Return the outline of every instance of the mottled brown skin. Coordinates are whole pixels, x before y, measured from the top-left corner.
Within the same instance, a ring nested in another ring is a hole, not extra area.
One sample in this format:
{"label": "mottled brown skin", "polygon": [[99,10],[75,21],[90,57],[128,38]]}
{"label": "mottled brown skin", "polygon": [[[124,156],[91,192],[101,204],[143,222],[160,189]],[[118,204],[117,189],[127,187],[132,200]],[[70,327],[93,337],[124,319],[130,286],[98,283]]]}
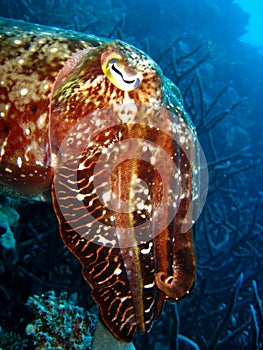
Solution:
{"label": "mottled brown skin", "polygon": [[50,152],[48,132],[50,99],[52,87],[60,70],[74,53],[86,49],[92,49],[102,43],[98,38],[41,26],[33,26],[23,22],[0,19],[0,141],[0,184],[9,186],[8,193],[17,192],[23,195],[31,197],[49,189],[52,181],[53,171],[50,161]]}
{"label": "mottled brown skin", "polygon": [[[178,90],[162,73],[158,66],[145,54],[131,46],[119,41],[112,42],[92,36],[28,24],[0,19],[0,80],[0,193],[33,197],[52,189],[53,205],[59,221],[62,239],[71,252],[78,258],[83,267],[83,275],[92,288],[92,296],[99,305],[103,321],[117,338],[124,341],[131,341],[138,327],[142,334],[149,331],[155,318],[159,317],[164,300],[177,301],[186,295],[193,286],[195,275],[194,247],[191,230],[180,234],[183,220],[191,221],[191,215],[188,211],[193,193],[198,186],[192,175],[198,168],[195,130],[183,108]],[[129,159],[130,149],[124,149],[122,155],[127,157],[112,173],[112,186],[117,204],[124,201],[130,206],[134,205],[136,192],[133,182],[134,176],[148,183],[149,193],[143,210],[124,213],[112,210],[99,200],[92,177],[95,165],[100,164],[103,148],[116,145],[118,141],[138,139],[137,159]],[[180,170],[182,181],[181,192],[175,195],[170,187],[172,172],[168,165],[163,179],[156,168],[142,159],[146,152],[140,143],[143,138],[164,149]],[[141,78],[140,84],[130,91],[122,90],[107,77],[102,67],[106,59],[112,55],[118,57],[118,69],[129,77],[138,74]],[[163,211],[161,220],[168,225],[154,238],[150,228],[158,223],[149,224],[151,217],[158,207],[163,196],[169,201],[182,193],[186,194],[181,201],[174,220],[168,224],[168,214]],[[103,112],[105,107],[109,108],[116,119],[116,125],[109,128],[107,133],[99,133],[91,144],[86,141],[86,135],[95,131],[97,126],[89,123],[90,114],[98,110],[99,130],[107,126],[109,113]],[[189,152],[187,157],[182,148],[168,134],[175,125],[175,115],[182,136],[187,135],[186,142]],[[114,109],[116,105],[139,105],[136,111],[130,110],[130,119],[128,123],[121,122],[122,114]],[[151,126],[151,118],[157,114],[161,128],[166,133]],[[125,227],[132,227],[128,237],[124,232]],[[161,105],[168,112],[156,113]],[[66,147],[61,152],[61,146],[66,137]],[[101,230],[101,224],[108,226],[108,230]],[[140,223],[141,227],[139,234],[135,229]],[[146,234],[148,240],[142,239],[141,233]],[[78,124],[78,131],[71,130]],[[102,241],[108,244],[96,244]]]}

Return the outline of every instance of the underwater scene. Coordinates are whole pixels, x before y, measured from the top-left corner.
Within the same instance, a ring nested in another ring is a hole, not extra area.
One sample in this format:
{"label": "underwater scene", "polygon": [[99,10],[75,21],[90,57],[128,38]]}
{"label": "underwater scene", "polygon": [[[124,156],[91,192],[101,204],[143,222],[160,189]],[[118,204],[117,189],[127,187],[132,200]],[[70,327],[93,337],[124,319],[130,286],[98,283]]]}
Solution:
{"label": "underwater scene", "polygon": [[0,350],[36,349],[141,350],[263,350],[263,36],[262,18],[263,4],[258,0],[128,0],[84,0],[0,0]]}

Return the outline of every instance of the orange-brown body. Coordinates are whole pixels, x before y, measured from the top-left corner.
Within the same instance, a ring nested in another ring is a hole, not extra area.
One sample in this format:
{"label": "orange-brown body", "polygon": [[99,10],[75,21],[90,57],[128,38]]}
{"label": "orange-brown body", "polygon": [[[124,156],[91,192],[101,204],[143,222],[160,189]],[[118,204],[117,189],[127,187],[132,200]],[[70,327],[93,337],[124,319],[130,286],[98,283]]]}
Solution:
{"label": "orange-brown body", "polygon": [[[160,315],[164,300],[178,301],[194,286],[195,266],[193,241],[191,231],[193,211],[191,205],[193,197],[198,196],[198,148],[195,130],[183,108],[178,90],[162,73],[158,66],[145,54],[131,46],[119,41],[110,41],[92,36],[14,21],[0,19],[0,193],[33,197],[51,190],[54,207],[60,223],[60,230],[63,241],[83,265],[83,275],[92,288],[92,295],[99,305],[103,320],[115,336],[124,341],[131,341],[137,326],[142,333],[150,330],[153,320]],[[115,164],[109,178],[106,163],[111,161]],[[169,161],[162,163],[163,154],[159,149],[163,149]],[[107,186],[111,183],[110,194]]]}

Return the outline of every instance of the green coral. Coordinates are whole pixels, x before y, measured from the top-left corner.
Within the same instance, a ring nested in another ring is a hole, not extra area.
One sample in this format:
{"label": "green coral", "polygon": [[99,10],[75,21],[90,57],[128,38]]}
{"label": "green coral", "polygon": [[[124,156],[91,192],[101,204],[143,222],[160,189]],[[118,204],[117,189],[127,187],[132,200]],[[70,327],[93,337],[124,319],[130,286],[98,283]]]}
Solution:
{"label": "green coral", "polygon": [[26,333],[31,339],[36,350],[39,349],[68,349],[72,350],[91,349],[97,322],[97,315],[87,312],[82,308],[76,305],[71,301],[69,300],[66,292],[61,292],[60,295],[56,296],[54,291],[50,291],[38,296],[36,295],[28,299],[27,303],[36,315],[36,319],[26,327]]}
{"label": "green coral", "polygon": [[4,230],[5,231],[0,237],[0,244],[6,249],[14,249],[15,247],[15,240],[13,232],[11,228],[19,219],[19,215],[16,210],[10,207],[8,200],[1,196],[0,199],[0,225]]}
{"label": "green coral", "polygon": [[3,331],[0,326],[0,350],[4,349],[7,350],[12,350],[20,347],[22,340],[19,334],[12,332]]}

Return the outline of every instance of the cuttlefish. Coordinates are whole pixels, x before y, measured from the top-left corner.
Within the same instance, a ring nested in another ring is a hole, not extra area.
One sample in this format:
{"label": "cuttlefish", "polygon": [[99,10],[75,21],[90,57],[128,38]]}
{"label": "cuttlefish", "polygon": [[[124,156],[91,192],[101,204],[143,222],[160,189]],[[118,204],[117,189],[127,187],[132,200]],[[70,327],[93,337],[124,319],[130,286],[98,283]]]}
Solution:
{"label": "cuttlefish", "polygon": [[105,39],[90,35],[1,18],[0,29],[0,192],[8,196],[33,198],[38,197],[44,198],[50,193],[59,224],[62,241],[81,263],[83,276],[92,288],[92,296],[99,306],[103,322],[118,339],[127,342],[131,341],[137,329],[143,334],[149,331],[154,320],[160,315],[164,301],[174,302],[181,299],[190,292],[194,284],[196,267],[192,231],[199,194],[199,148],[195,129],[184,107],[179,89],[164,75],[156,63],[143,52],[121,41]]}

